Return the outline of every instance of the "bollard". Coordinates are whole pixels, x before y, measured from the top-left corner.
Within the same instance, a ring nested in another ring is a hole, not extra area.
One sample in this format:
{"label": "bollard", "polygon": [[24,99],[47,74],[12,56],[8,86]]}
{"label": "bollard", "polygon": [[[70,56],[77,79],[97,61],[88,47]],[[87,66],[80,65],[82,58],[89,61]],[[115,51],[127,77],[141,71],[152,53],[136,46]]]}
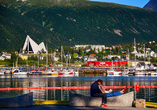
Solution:
{"label": "bollard", "polygon": [[146,108],[145,103],[145,99],[136,99],[135,102],[135,107],[138,108]]}

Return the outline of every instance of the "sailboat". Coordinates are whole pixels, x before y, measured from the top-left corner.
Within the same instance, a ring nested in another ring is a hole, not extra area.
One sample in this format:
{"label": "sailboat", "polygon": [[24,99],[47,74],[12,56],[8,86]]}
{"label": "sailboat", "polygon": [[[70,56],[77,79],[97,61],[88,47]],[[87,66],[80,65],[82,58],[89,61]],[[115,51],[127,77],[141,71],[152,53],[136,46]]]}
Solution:
{"label": "sailboat", "polygon": [[117,69],[116,71],[113,67],[113,60],[112,63],[112,67],[108,70],[107,71],[107,76],[121,76],[122,74],[123,73],[119,70]]}
{"label": "sailboat", "polygon": [[[40,69],[43,70],[41,74],[44,75],[52,75],[50,76],[57,77],[58,76],[58,72],[54,70],[54,68],[51,61],[48,51],[48,50],[47,48],[46,57],[46,68],[44,69]],[[49,59],[51,68],[50,69],[47,67],[48,63],[48,57]]]}
{"label": "sailboat", "polygon": [[[68,68],[68,60],[69,62],[69,66],[70,64],[70,59],[69,52],[66,60],[66,68],[65,69],[61,69],[59,73],[58,71],[58,75],[60,76],[67,77],[79,76],[79,72],[78,72],[71,68]],[[63,48],[61,45],[61,64],[62,62],[62,56]]]}
{"label": "sailboat", "polygon": [[24,69],[19,67],[18,69],[18,58],[17,56],[16,64],[16,68],[14,68],[14,61],[13,64],[12,72],[10,72],[14,75],[27,75],[28,71],[28,69]]}

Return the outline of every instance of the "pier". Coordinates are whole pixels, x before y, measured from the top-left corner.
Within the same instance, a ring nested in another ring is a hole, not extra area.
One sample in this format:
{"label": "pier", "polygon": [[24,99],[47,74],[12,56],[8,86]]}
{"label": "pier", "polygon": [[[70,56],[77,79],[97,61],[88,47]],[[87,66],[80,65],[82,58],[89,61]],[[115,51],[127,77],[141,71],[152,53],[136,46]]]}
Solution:
{"label": "pier", "polygon": [[22,110],[20,109],[25,110],[156,110],[156,108],[142,108],[128,107],[104,107],[106,108],[98,107],[70,107],[67,105],[61,105],[63,106],[55,105],[41,105],[39,106],[35,106],[23,108],[9,108],[5,109],[7,108],[3,108],[0,110]]}

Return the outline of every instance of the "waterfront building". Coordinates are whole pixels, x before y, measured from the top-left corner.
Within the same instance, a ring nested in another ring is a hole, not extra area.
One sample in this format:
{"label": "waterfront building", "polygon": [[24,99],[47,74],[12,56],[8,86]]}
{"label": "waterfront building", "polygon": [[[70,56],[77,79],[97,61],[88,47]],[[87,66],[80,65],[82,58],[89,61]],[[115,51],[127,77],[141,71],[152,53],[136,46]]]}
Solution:
{"label": "waterfront building", "polygon": [[128,63],[128,61],[87,61],[84,65],[90,66],[94,66],[101,67],[102,66],[107,67],[118,66],[127,65]]}
{"label": "waterfront building", "polygon": [[136,67],[139,62],[144,62],[144,64],[150,64],[150,61],[139,61],[135,60],[137,61],[128,61],[128,65],[131,67]]}
{"label": "waterfront building", "polygon": [[135,68],[135,69],[140,71],[145,70],[154,70],[155,68],[153,64],[147,64],[144,62],[138,62]]}

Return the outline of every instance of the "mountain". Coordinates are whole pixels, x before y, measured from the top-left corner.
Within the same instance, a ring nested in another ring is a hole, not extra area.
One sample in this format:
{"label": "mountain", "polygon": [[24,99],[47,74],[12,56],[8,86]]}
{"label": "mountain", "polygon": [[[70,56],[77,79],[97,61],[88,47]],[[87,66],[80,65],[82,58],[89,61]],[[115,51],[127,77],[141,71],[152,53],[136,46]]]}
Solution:
{"label": "mountain", "polygon": [[142,8],[145,8],[152,9],[157,11],[157,0],[151,0]]}
{"label": "mountain", "polygon": [[30,36],[33,40],[39,44],[39,43],[43,42],[48,45],[51,45],[51,47],[56,47],[59,45],[68,45],[68,41],[66,38],[56,34],[55,33],[50,31],[38,23],[24,16],[20,16],[22,15],[14,11],[9,9],[2,6],[0,6],[0,43],[0,49],[1,51],[16,50],[22,49],[27,35],[31,35]]}
{"label": "mountain", "polygon": [[27,34],[35,41],[38,43],[42,42],[47,43],[49,48],[53,47],[55,48],[59,46],[73,46],[79,44],[99,45],[110,44],[124,44],[133,43],[133,40],[135,37],[137,42],[145,42],[155,40],[157,40],[156,36],[157,34],[157,12],[152,10],[143,9],[141,8],[111,3],[99,2],[94,2],[82,0],[52,0],[34,0],[22,0],[25,2],[14,0],[0,0],[1,7],[4,10],[0,10],[0,24],[1,28],[0,33],[0,38],[4,39],[2,45],[0,42],[0,46],[4,46],[0,50],[5,49],[12,49],[12,48],[16,49],[22,47],[24,41]]}

